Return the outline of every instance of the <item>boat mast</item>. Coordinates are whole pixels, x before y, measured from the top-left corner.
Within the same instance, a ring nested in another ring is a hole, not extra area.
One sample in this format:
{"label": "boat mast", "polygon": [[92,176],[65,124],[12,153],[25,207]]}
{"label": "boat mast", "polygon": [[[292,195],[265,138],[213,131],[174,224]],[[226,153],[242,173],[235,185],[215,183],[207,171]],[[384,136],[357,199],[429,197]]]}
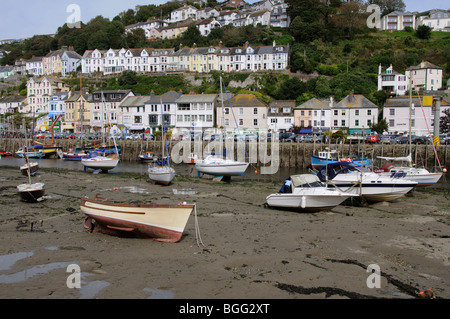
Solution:
{"label": "boat mast", "polygon": [[[411,157],[412,155],[412,135],[411,137],[412,132],[411,128],[412,124],[412,71],[410,71],[409,74],[409,152]],[[412,160],[408,163],[410,163],[410,167],[412,167]]]}
{"label": "boat mast", "polygon": [[81,144],[81,148],[83,148],[83,127],[84,109],[83,101],[82,88],[82,80],[81,71],[80,74],[80,113],[82,114],[80,114],[81,138],[80,140]]}

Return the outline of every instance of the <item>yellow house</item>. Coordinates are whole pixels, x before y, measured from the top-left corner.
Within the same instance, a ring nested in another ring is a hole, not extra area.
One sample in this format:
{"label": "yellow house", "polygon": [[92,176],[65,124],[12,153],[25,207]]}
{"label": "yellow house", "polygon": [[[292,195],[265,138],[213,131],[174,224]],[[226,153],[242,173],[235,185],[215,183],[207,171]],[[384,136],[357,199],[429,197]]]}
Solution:
{"label": "yellow house", "polygon": [[89,132],[90,128],[90,99],[88,94],[84,94],[80,97],[80,92],[73,92],[69,98],[65,102],[65,109],[63,127],[63,131],[70,131],[76,133],[85,133]]}

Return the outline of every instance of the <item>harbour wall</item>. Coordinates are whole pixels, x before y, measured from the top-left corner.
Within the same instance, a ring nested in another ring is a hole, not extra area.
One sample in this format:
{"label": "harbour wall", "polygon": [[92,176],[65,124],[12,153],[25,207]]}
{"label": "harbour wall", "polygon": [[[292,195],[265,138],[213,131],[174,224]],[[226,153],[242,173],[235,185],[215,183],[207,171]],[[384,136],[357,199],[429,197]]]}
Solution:
{"label": "harbour wall", "polygon": [[[271,161],[278,161],[279,167],[294,168],[307,168],[311,165],[310,156],[326,149],[337,150],[342,157],[348,157],[362,155],[374,160],[374,166],[382,166],[384,162],[376,157],[381,156],[398,157],[407,156],[410,152],[410,144],[395,144],[391,145],[381,144],[326,144],[318,143],[258,142],[254,141],[245,143],[232,141],[224,143],[200,141],[169,141],[167,144],[172,160],[179,160],[190,152],[194,152],[198,154],[214,152],[219,153],[226,147],[228,156],[238,160],[250,159],[251,163],[264,166],[271,165]],[[429,169],[438,168],[440,163],[441,168],[450,166],[449,145],[435,145],[437,156],[432,145],[412,145],[411,150],[413,162],[419,166],[423,166]],[[125,140],[116,142],[121,151],[121,160],[125,162],[139,161],[138,156],[141,152],[153,151],[157,156],[161,154],[162,145],[161,141],[139,141]],[[26,143],[25,139],[15,138],[0,138],[0,151],[6,151],[14,153]],[[80,147],[80,140],[56,140],[55,144],[64,151],[68,151]],[[43,143],[49,143],[49,140],[39,141]],[[94,141],[86,141],[87,146]]]}

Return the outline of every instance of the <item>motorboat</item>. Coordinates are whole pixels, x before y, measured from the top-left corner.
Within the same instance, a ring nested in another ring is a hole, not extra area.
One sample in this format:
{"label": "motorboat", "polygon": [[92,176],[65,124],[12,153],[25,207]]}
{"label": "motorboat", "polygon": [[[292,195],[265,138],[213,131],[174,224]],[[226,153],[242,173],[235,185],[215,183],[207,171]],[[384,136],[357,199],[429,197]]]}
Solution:
{"label": "motorboat", "polygon": [[362,196],[369,202],[391,201],[403,197],[410,191],[417,186],[417,182],[406,179],[403,174],[398,174],[393,176],[381,175],[373,172],[367,171],[353,163],[343,162],[339,162],[326,165],[317,172],[320,181],[327,183],[327,187],[334,187],[345,192]]}
{"label": "motorboat", "polygon": [[337,206],[350,197],[358,196],[359,195],[342,192],[336,189],[330,188],[320,181],[316,175],[310,174],[291,175],[283,184],[279,192],[271,194],[265,199],[268,206],[278,208],[298,211],[299,212],[315,212],[325,210],[329,210]]}
{"label": "motorboat", "polygon": [[[412,165],[412,158],[410,153],[407,157],[377,157],[383,159],[389,162],[386,166],[385,164],[382,169],[375,171],[378,173],[384,175],[394,175],[400,173],[404,173],[406,179],[411,180],[417,182],[419,187],[435,185],[439,181],[443,174],[443,172],[431,172],[424,168],[419,168]],[[396,165],[395,162],[399,163],[406,162],[410,165]]]}
{"label": "motorboat", "polygon": [[231,160],[219,156],[213,155],[208,155],[205,159],[201,160],[197,160],[195,167],[198,172],[201,173],[216,176],[239,176],[243,175],[249,165],[249,163]]}
{"label": "motorboat", "polygon": [[142,153],[138,155],[140,162],[146,163],[149,162],[156,162],[158,158],[154,153],[155,152],[148,152]]}
{"label": "motorboat", "polygon": [[184,229],[191,214],[196,205],[179,204],[175,205],[126,204],[109,202],[101,200],[97,198],[91,199],[82,197],[80,207],[82,212],[88,216],[84,226],[92,232],[97,232],[120,236],[144,238],[164,242],[174,243],[179,241],[183,235]]}

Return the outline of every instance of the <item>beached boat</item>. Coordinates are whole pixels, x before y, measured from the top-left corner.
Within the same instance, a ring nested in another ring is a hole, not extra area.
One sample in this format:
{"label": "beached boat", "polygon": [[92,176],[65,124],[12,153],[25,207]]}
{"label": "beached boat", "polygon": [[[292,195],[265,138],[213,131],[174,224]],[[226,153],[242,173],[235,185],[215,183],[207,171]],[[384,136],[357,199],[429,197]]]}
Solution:
{"label": "beached boat", "polygon": [[106,156],[102,155],[95,151],[92,152],[91,151],[89,157],[83,158],[81,160],[81,164],[86,168],[97,170],[99,169],[106,172],[107,171],[113,169],[118,165],[119,159],[117,156]]}
{"label": "beached boat", "polygon": [[313,212],[332,209],[340,204],[348,198],[359,195],[342,192],[338,190],[326,187],[319,179],[316,175],[308,174],[291,175],[283,184],[279,192],[267,196],[266,201],[267,205],[272,207],[284,209],[293,210],[300,212]]}
{"label": "beached boat", "polygon": [[164,160],[160,159],[153,165],[149,165],[148,170],[149,179],[154,182],[159,183],[164,185],[168,185],[171,183],[175,176],[175,171],[168,163],[169,159],[166,157]]}
{"label": "beached boat", "polygon": [[165,242],[178,242],[181,238],[188,220],[195,207],[194,205],[159,205],[137,204],[124,204],[102,201],[95,199],[81,198],[81,211],[89,217],[85,223],[85,227],[93,231],[114,235],[132,237],[145,238]]}
{"label": "beached boat", "polygon": [[[27,170],[26,170],[28,178],[28,183],[18,185],[17,187],[18,193],[21,199],[22,200],[26,202],[32,202],[32,203],[36,202],[42,198],[45,194],[45,187],[44,183],[32,183],[31,180],[30,165],[27,165]],[[24,153],[24,157],[26,161],[26,164],[29,164],[28,156]]]}
{"label": "beached boat", "polygon": [[201,173],[216,176],[239,176],[243,175],[249,165],[249,163],[231,160],[225,159],[225,158],[213,155],[208,155],[205,159],[201,160],[197,160],[195,167],[198,172]]}
{"label": "beached boat", "polygon": [[33,175],[37,172],[39,168],[39,164],[36,162],[31,162],[27,161],[24,165],[20,166],[20,169],[23,175],[27,176],[28,174]]}
{"label": "beached boat", "polygon": [[155,162],[156,162],[158,158],[157,157],[154,153],[149,151],[150,152],[146,152],[139,154],[139,161],[144,163]]}
{"label": "beached boat", "polygon": [[[163,128],[163,133],[161,141],[162,145],[161,146],[162,154],[161,158],[156,161],[153,165],[149,164],[148,171],[149,178],[151,181],[165,185],[169,185],[175,177],[175,170],[171,167],[169,153],[167,143],[167,138],[165,128],[163,107],[162,100],[160,100],[162,128]],[[168,154],[165,157],[165,151]]]}
{"label": "beached boat", "polygon": [[17,189],[20,197],[23,201],[30,202],[36,202],[45,195],[45,192],[44,183],[27,183],[19,185],[18,184]]}
{"label": "beached boat", "polygon": [[[384,165],[382,169],[375,171],[378,173],[384,175],[392,175],[400,173],[404,173],[405,178],[409,180],[416,181],[419,187],[435,185],[439,181],[443,174],[442,172],[437,172],[433,173],[424,168],[419,168],[412,165],[412,158],[410,153],[407,157],[377,157],[383,159],[389,162],[388,164]],[[406,161],[407,165],[403,165]],[[395,163],[400,163],[399,165]]]}
{"label": "beached boat", "polygon": [[372,161],[369,159],[361,157],[362,158],[340,158],[336,149],[331,151],[322,151],[318,152],[318,155],[311,155],[311,165],[313,169],[319,169],[324,166],[328,164],[337,163],[342,161],[347,162],[351,162],[359,166],[368,167],[372,165]]}
{"label": "beached boat", "polygon": [[334,187],[347,193],[360,195],[370,202],[391,201],[403,197],[417,185],[417,182],[406,179],[402,175],[388,176],[381,175],[373,172],[365,171],[354,163],[340,162],[338,163],[333,163],[321,168],[318,172],[317,175],[321,181],[326,183],[330,187]]}

